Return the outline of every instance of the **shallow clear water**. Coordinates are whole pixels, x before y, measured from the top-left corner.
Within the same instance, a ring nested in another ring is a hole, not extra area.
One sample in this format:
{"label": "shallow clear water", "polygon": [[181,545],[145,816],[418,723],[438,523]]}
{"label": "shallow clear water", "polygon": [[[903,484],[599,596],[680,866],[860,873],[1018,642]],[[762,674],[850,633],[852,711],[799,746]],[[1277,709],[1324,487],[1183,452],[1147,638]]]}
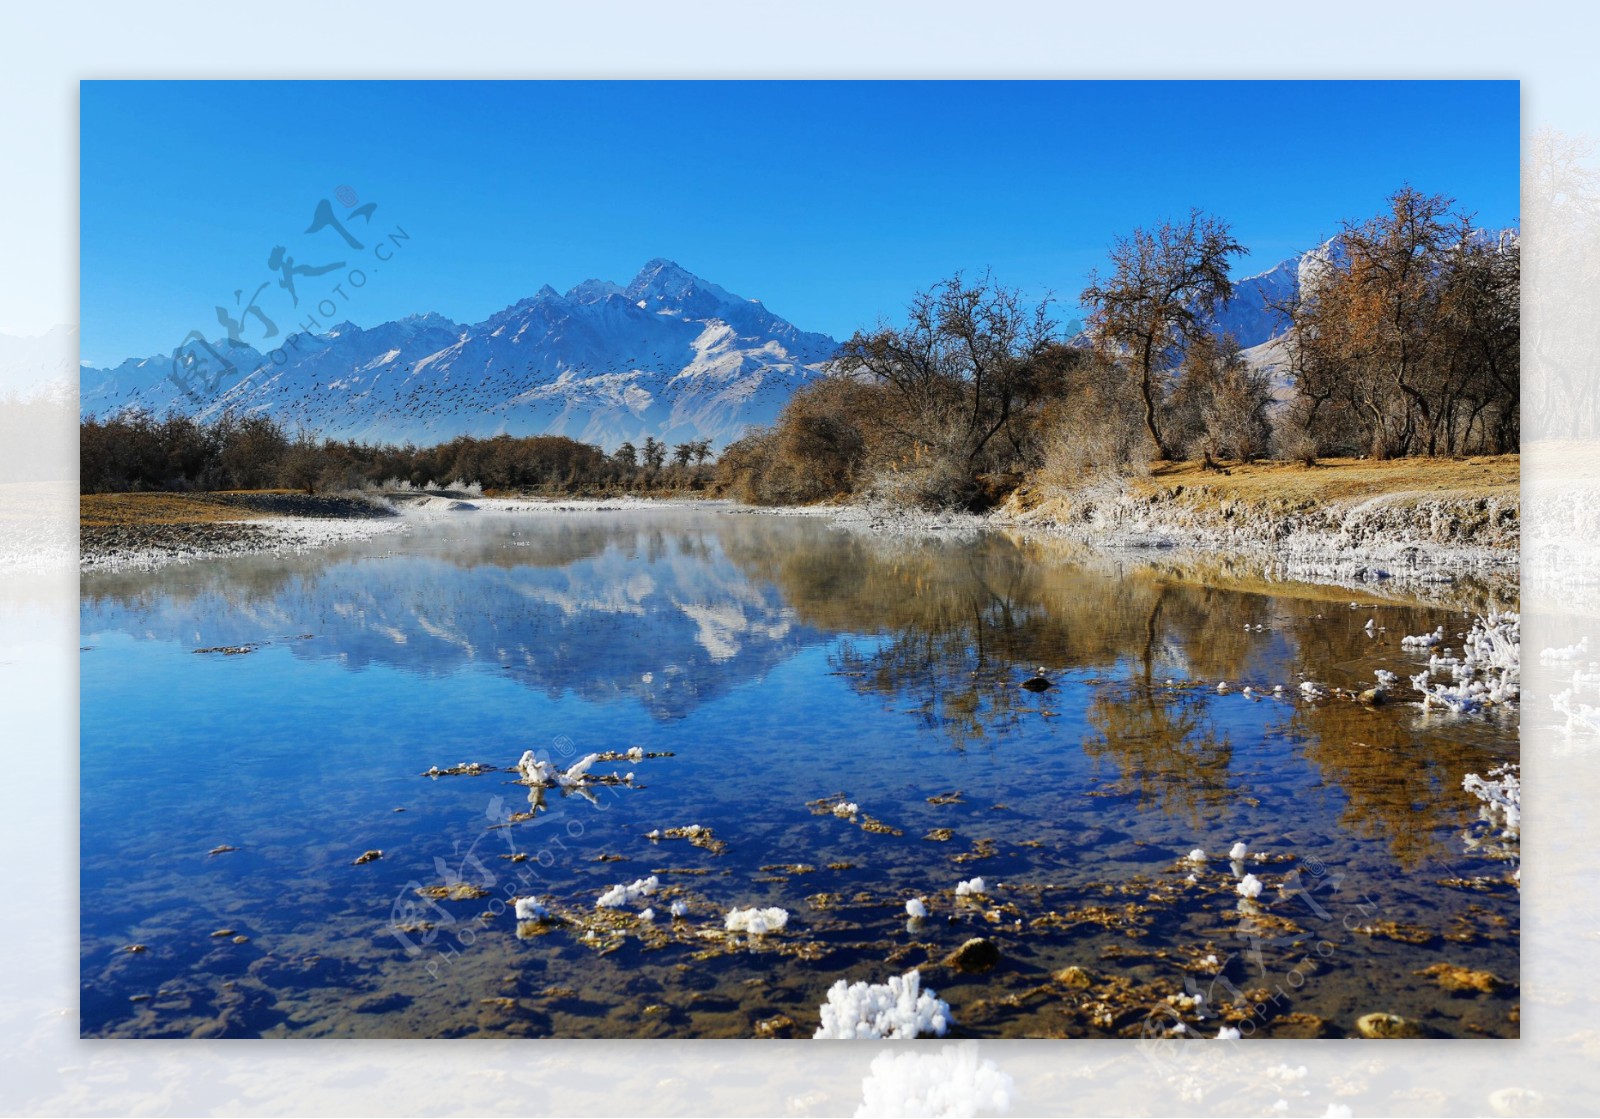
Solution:
{"label": "shallow clear water", "polygon": [[[1339,591],[1115,560],[995,535],[967,541],[876,541],[814,519],[666,510],[469,516],[299,557],[239,557],[142,573],[85,575],[82,586],[81,829],[82,1032],[87,1036],[810,1036],[830,984],[920,969],[968,1036],[1115,1036],[1234,1023],[1248,1036],[1346,1036],[1366,1012],[1400,1013],[1434,1036],[1517,1035],[1519,901],[1509,863],[1467,843],[1478,812],[1460,777],[1519,756],[1514,721],[1424,717],[1416,705],[1246,697],[1243,685],[1370,687],[1376,667],[1409,673],[1426,657],[1400,648],[1402,634],[1467,628],[1463,611],[1384,602]],[[662,756],[595,764],[632,782],[531,799],[512,767],[528,748],[560,761],[633,747]],[[787,908],[788,927],[764,938],[726,937],[722,917],[734,905]],[[656,874],[657,895],[616,912],[594,907],[602,891]],[[1495,989],[1452,991],[1421,971],[1441,963],[1495,975]],[[942,961],[973,936],[997,945],[999,965],[973,973]],[[516,896],[544,897],[557,919],[520,927],[507,905]],[[718,846],[645,836],[694,824],[712,829]],[[1241,910],[1238,873],[1255,873],[1267,888]],[[851,820],[814,803],[839,793],[861,809]],[[482,775],[423,776],[465,761],[496,767]],[[1260,855],[1233,869],[1224,854],[1239,839]],[[1055,686],[1037,693],[1017,685],[1042,667]],[[908,926],[904,903],[925,898],[930,918]],[[988,887],[976,902],[953,891],[975,875]],[[1180,859],[1198,845],[1214,857],[1196,873]]]}

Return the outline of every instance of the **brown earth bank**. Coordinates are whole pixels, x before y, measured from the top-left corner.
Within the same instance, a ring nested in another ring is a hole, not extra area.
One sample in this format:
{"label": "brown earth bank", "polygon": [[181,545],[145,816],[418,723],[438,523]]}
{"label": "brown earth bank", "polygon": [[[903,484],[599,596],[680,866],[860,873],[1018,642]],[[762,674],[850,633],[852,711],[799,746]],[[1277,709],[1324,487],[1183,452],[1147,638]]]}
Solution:
{"label": "brown earth bank", "polygon": [[1196,462],[1162,463],[1143,476],[1062,486],[1039,478],[1023,483],[999,508],[1003,518],[1040,527],[1056,526],[1072,535],[1156,539],[1220,549],[1269,547],[1333,555],[1378,550],[1398,555],[1433,544],[1475,550],[1487,559],[1514,562],[1520,542],[1520,457],[1510,456],[1393,460],[1325,459],[1312,466],[1279,462],[1226,465],[1216,470]]}
{"label": "brown earth bank", "polygon": [[80,496],[80,524],[85,527],[190,524],[260,519],[281,516],[339,519],[392,516],[393,509],[355,495],[310,495],[295,490],[264,490],[172,493],[158,492],[87,494]]}
{"label": "brown earth bank", "polygon": [[114,563],[138,556],[153,560],[267,550],[285,538],[260,526],[285,517],[324,520],[368,519],[394,516],[393,509],[354,495],[308,495],[295,490],[198,493],[155,493],[86,494],[80,496],[79,561],[88,564]]}

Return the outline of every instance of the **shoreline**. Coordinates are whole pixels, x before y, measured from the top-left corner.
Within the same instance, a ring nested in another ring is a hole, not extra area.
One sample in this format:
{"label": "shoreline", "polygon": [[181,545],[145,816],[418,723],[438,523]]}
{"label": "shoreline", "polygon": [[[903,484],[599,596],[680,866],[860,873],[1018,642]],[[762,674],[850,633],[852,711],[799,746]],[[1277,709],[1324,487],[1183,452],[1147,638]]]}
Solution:
{"label": "shoreline", "polygon": [[[279,492],[244,493],[83,495],[81,499],[79,571],[142,569],[238,555],[302,551],[409,529],[410,525],[442,516],[700,509],[738,516],[822,517],[844,530],[886,538],[967,536],[990,530],[1071,543],[1133,560],[1244,564],[1263,577],[1373,590],[1383,587],[1438,593],[1465,581],[1517,595],[1520,570],[1520,502],[1515,492],[1470,490],[1358,492],[1331,500],[1287,500],[1281,491],[1228,496],[1215,492],[1236,483],[1188,476],[1108,481],[1064,491],[1023,487],[989,513],[936,512],[869,502],[799,506],[751,506],[720,498],[481,496],[460,491],[309,496]],[[1325,477],[1308,470],[1300,477],[1323,483]]]}

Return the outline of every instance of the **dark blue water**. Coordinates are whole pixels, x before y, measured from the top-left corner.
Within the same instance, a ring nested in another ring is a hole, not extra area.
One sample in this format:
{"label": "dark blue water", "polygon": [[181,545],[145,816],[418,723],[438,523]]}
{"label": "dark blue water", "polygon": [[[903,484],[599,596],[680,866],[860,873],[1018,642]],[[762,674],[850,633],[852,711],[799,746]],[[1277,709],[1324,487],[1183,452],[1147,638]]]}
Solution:
{"label": "dark blue water", "polygon": [[[1518,756],[1514,724],[1422,717],[1414,706],[1246,698],[1243,685],[1370,687],[1373,669],[1416,670],[1399,636],[1466,624],[1460,610],[1371,601],[1352,611],[1348,594],[1107,561],[992,535],[969,541],[876,542],[811,519],[670,511],[490,516],[419,524],[405,534],[295,557],[250,557],[83,579],[81,754],[82,1033],[96,1036],[810,1036],[829,985],[920,968],[970,1036],[1107,1036],[1147,1031],[1198,983],[1223,1015],[1175,1011],[1197,1031],[1235,1020],[1257,1035],[1341,1036],[1371,1010],[1407,1015],[1432,1034],[1516,1036],[1518,897],[1507,864],[1464,846],[1477,809],[1460,776]],[[558,761],[633,748],[669,756],[599,761],[593,772],[633,780],[531,799],[512,768],[527,748]],[[1269,889],[1243,914],[1227,859],[1211,861],[1190,884],[1181,857],[1196,845],[1220,857],[1238,839],[1265,857],[1245,864]],[[788,910],[781,934],[728,942],[725,911],[755,905]],[[1496,975],[1494,991],[1460,994],[1415,973],[1441,962]],[[1002,962],[979,974],[940,961],[972,936],[993,940]],[[658,893],[619,912],[594,908],[603,890],[657,874]],[[523,933],[507,907],[515,896],[543,897],[557,919]],[[713,830],[717,849],[646,833],[698,824]],[[812,803],[838,794],[861,807],[853,822]],[[981,875],[989,889],[978,904],[953,895],[957,882]],[[483,775],[421,776],[466,761],[494,767]],[[908,929],[903,903],[926,898],[930,919]],[[1092,973],[1087,990],[1053,978],[1070,964]],[[1038,693],[1017,686],[1041,667],[1055,686]]]}

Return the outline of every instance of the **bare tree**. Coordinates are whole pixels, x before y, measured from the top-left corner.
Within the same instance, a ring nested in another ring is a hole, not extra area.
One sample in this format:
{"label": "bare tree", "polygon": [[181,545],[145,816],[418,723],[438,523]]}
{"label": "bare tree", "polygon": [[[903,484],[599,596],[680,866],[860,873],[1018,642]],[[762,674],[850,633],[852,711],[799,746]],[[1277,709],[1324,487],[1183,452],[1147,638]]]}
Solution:
{"label": "bare tree", "polygon": [[987,275],[971,285],[958,275],[914,296],[904,327],[881,325],[872,332],[858,332],[841,347],[836,359],[840,372],[884,386],[892,405],[873,418],[890,445],[886,450],[901,469],[923,470],[933,480],[927,500],[964,500],[977,474],[1015,456],[1021,442],[1013,427],[1019,412],[1039,395],[1038,357],[1054,337],[1056,325],[1049,315],[1049,299],[1030,305],[1018,291],[996,285]]}
{"label": "bare tree", "polygon": [[1204,319],[1233,296],[1229,274],[1230,258],[1248,252],[1232,235],[1230,223],[1194,208],[1184,222],[1166,222],[1151,232],[1138,227],[1130,237],[1118,238],[1110,253],[1111,273],[1107,278],[1093,272],[1079,300],[1090,312],[1088,328],[1104,353],[1127,359],[1137,375],[1146,428],[1161,458],[1174,458],[1174,451],[1160,425],[1160,410],[1168,379],[1189,343],[1205,329]]}

